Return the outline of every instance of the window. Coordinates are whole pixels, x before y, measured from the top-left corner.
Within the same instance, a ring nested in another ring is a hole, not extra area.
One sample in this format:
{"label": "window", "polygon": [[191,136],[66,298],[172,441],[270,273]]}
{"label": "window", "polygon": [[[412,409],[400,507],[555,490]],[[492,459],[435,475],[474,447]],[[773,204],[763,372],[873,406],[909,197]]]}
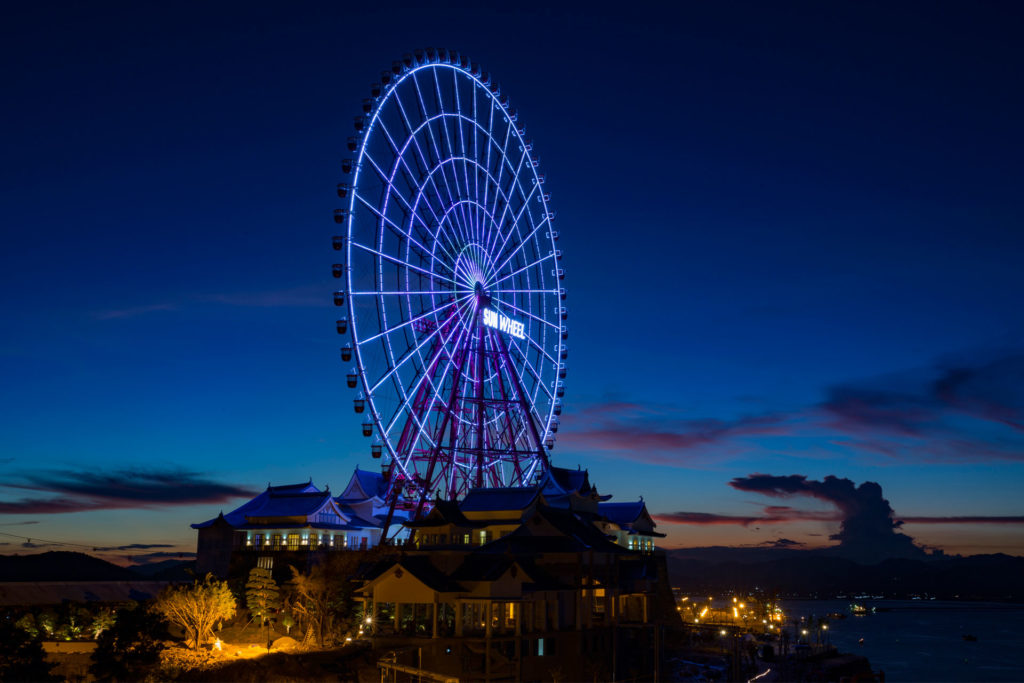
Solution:
{"label": "window", "polygon": [[280,549],[282,546],[282,534],[273,534],[271,538],[271,544],[274,549]]}
{"label": "window", "polygon": [[308,541],[310,548],[317,548],[319,541],[319,534],[310,534]]}
{"label": "window", "polygon": [[289,533],[287,536],[287,546],[289,550],[298,550],[300,547],[302,539],[300,534],[296,533]]}
{"label": "window", "polygon": [[490,542],[491,538],[491,532],[488,530],[481,530],[479,533],[479,540],[480,546]]}
{"label": "window", "polygon": [[346,538],[344,534],[335,534],[334,537],[333,546],[337,549],[341,549],[346,547]]}
{"label": "window", "polygon": [[258,548],[264,546],[264,535],[259,533],[253,535],[251,546]]}

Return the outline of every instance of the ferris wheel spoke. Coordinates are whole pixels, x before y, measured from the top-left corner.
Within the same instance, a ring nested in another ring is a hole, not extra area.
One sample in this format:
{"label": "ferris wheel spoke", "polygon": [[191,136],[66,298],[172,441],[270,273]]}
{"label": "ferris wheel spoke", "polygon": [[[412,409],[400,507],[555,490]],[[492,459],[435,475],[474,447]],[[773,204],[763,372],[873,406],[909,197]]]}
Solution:
{"label": "ferris wheel spoke", "polygon": [[[407,215],[422,218],[417,215],[408,200],[395,188],[392,177],[388,176],[368,152],[364,152],[364,156],[369,162],[371,166],[385,187],[385,205],[388,197],[394,196],[404,207],[403,212]],[[372,205],[362,196],[356,193],[356,197],[369,209],[378,217],[390,223],[397,230],[402,231],[395,223],[386,217],[384,213]],[[411,235],[402,232],[402,234],[411,239]]]}
{"label": "ferris wheel spoke", "polygon": [[456,305],[457,301],[452,301],[439,307],[410,319],[397,324],[369,337],[357,341],[357,345],[361,347],[366,344],[423,319],[428,317],[432,314],[450,307]]}
{"label": "ferris wheel spoke", "polygon": [[525,339],[539,352],[555,365],[557,366],[558,362],[554,357],[550,355],[544,347],[540,344],[530,335],[526,335]]}
{"label": "ferris wheel spoke", "polygon": [[496,280],[493,280],[485,285],[489,287],[492,287],[503,281],[508,279],[519,273],[534,267],[545,261],[554,257],[554,253],[552,252],[543,257],[504,276]]}
{"label": "ferris wheel spoke", "polygon": [[[529,201],[532,197],[538,186],[535,185],[531,191],[526,197],[522,205],[509,224],[510,227],[500,248],[496,250],[497,255],[503,253],[513,233],[513,229],[517,230],[523,215],[529,207]],[[509,253],[509,259],[520,249],[527,245],[529,241],[536,233],[539,228],[547,222],[547,216],[534,226],[533,222],[533,218],[531,214],[527,213],[533,228],[527,237],[521,241],[518,247]],[[498,221],[500,223],[504,222],[504,218],[508,208],[509,204],[506,204],[506,207]],[[506,264],[508,259],[500,264],[502,268]]]}
{"label": "ferris wheel spoke", "polygon": [[[444,381],[448,368],[452,368],[453,373],[457,371],[461,368],[462,358],[456,363],[449,352],[446,359],[446,367],[442,374],[441,388],[443,389]],[[433,381],[428,379],[432,389],[430,402],[428,404],[424,414],[429,415],[435,404],[441,397]],[[440,431],[434,434],[437,438],[426,437],[428,441],[434,449],[438,448],[443,440],[443,432],[446,424],[442,419],[441,425],[437,425]],[[425,425],[419,424],[419,429],[412,443],[417,443],[422,437]],[[464,330],[459,329],[460,341]],[[458,340],[454,346],[458,348],[460,343]],[[450,420],[451,416],[449,412],[446,419]]]}
{"label": "ferris wheel spoke", "polygon": [[508,153],[508,144],[512,137],[512,132],[514,125],[512,121],[508,121],[505,133],[505,137],[502,146],[501,154],[498,160],[498,171],[496,185],[496,192],[491,212],[497,214],[497,203],[502,185],[501,184],[504,171],[507,165]]}
{"label": "ferris wheel spoke", "polygon": [[[507,154],[503,156],[504,165],[508,166],[512,175],[508,182],[506,189],[501,196],[505,198],[505,206],[499,220],[499,225],[503,220],[505,215],[511,205],[511,201],[517,190],[523,196],[522,185],[519,181],[519,177],[525,161],[529,157],[529,152],[526,148],[526,144],[523,140],[523,152],[516,165],[514,171],[511,170],[511,164],[508,159]],[[522,204],[528,205],[528,197]],[[513,123],[509,122],[510,130]],[[497,206],[495,206],[495,213],[497,213]]]}
{"label": "ferris wheel spoke", "polygon": [[548,294],[555,295],[559,294],[559,290],[557,289],[502,289],[498,291],[503,294],[508,293],[531,294]]}
{"label": "ferris wheel spoke", "polygon": [[501,299],[498,303],[502,306],[506,306],[528,317],[555,329],[556,330],[560,330],[560,326],[552,323],[549,321],[544,319],[509,302]]}
{"label": "ferris wheel spoke", "polygon": [[[472,113],[470,121],[472,133],[473,159],[480,159],[481,155],[479,147],[478,134],[478,126],[476,123],[479,119],[479,109],[475,86],[471,83],[470,88],[470,93],[472,97]],[[474,174],[474,197],[485,206],[486,204],[486,198],[481,199],[480,176],[480,169],[476,168]],[[482,242],[485,225],[481,211],[481,207],[478,207],[477,213],[478,234]],[[457,74],[453,73],[453,78],[457,78]]]}
{"label": "ferris wheel spoke", "polygon": [[[449,198],[450,205],[455,205],[457,203],[456,194],[452,192],[452,187],[448,180],[440,161],[443,157],[442,153],[432,126],[428,124],[426,127],[430,136],[436,159],[438,160],[437,166],[441,173]],[[412,78],[418,97],[422,115],[425,120],[431,119],[419,81],[414,71]],[[453,216],[453,223],[458,226],[464,239],[468,239],[468,232],[466,224],[458,222]],[[447,137],[447,130],[442,116],[439,125],[444,129]],[[438,102],[441,115],[444,113],[440,105],[440,94]]]}
{"label": "ferris wheel spoke", "polygon": [[[402,358],[395,363],[384,375],[380,377],[377,381],[370,389],[368,393],[373,394],[387,379],[391,377],[412,357],[421,350],[426,343],[437,335],[441,328],[437,327],[427,335],[415,346],[410,348],[404,353]],[[464,301],[470,298],[471,294],[467,294],[455,301]]]}
{"label": "ferris wheel spoke", "polygon": [[[439,124],[444,133],[443,137],[447,148],[447,153],[452,160],[456,159],[455,146],[452,140],[452,133],[446,120],[449,113],[444,111],[444,107],[440,81],[437,77],[437,70],[433,69],[434,89],[437,96],[437,108],[440,113]],[[465,230],[466,241],[473,241],[473,223],[466,214],[466,207],[461,201],[456,203],[459,208],[459,212],[462,217],[462,223]],[[459,170],[453,161],[452,168],[452,178],[458,198],[462,200],[462,189],[459,185]],[[457,115],[456,122],[461,120]],[[447,182],[446,174],[443,181]]]}
{"label": "ferris wheel spoke", "polygon": [[[397,159],[401,162],[409,176],[406,181],[409,186],[416,189],[416,196],[428,199],[422,203],[430,212],[435,222],[439,220],[434,208],[429,200],[429,196],[425,191],[425,183],[419,184],[416,179],[422,177],[427,178],[434,187],[439,199],[441,194],[429,172],[429,168],[425,171],[421,172],[411,167],[405,157],[405,153],[411,143],[416,147],[422,158],[422,153],[416,141],[416,132],[410,134],[403,145],[399,147],[385,124],[381,120],[380,125]],[[416,211],[414,206],[402,197],[414,220],[418,219],[426,231],[424,237],[430,237],[429,223]],[[400,192],[395,195],[401,197]]]}
{"label": "ferris wheel spoke", "polygon": [[[440,124],[444,133],[444,139],[447,146],[449,157],[453,159],[456,157],[452,135],[446,120],[449,113],[445,110],[436,67],[432,69],[438,106],[440,113]],[[466,230],[466,240],[473,240],[473,228],[472,223],[465,211],[465,206],[460,201],[458,205],[460,213],[463,219],[463,224]],[[462,199],[462,191],[459,186],[458,169],[453,162],[452,171],[454,185],[457,195]],[[460,125],[461,117],[457,115],[454,122]]]}
{"label": "ferris wheel spoke", "polygon": [[381,258],[400,266],[417,271],[430,278],[437,280],[441,280],[451,284],[458,284],[455,280],[441,275],[412,264],[368,246],[352,241],[351,245],[362,250],[376,255]]}
{"label": "ferris wheel spoke", "polygon": [[[426,262],[432,261],[432,257],[426,247],[395,223],[359,194],[355,194],[355,197],[370,211],[400,236],[406,238],[411,245],[415,245],[417,254],[421,258]],[[441,262],[447,269],[452,270],[448,264]]]}
{"label": "ferris wheel spoke", "polygon": [[[530,362],[524,351],[520,349],[518,345],[513,341],[509,346],[510,349],[516,351],[523,360],[525,366],[536,381],[535,385],[535,389],[538,387],[546,393],[549,399],[554,400],[554,395],[545,385],[540,375]],[[521,382],[523,379],[523,374],[516,372]],[[515,371],[514,366],[512,371]],[[525,383],[524,388],[525,391]]]}
{"label": "ferris wheel spoke", "polygon": [[[400,98],[396,93],[395,98],[401,113],[401,117],[409,135],[417,149],[424,165],[426,173],[430,178],[439,199],[441,199],[441,191],[433,177],[431,171],[435,166],[420,145],[417,136],[420,128],[412,125],[407,112]],[[421,108],[421,114],[433,147],[435,154],[435,158],[440,159],[441,155],[432,129],[429,124],[431,118],[426,107],[418,81],[413,73],[412,79],[418,98],[418,103]],[[449,204],[455,201],[445,178],[445,187],[447,191]]]}
{"label": "ferris wheel spoke", "polygon": [[[457,73],[453,71],[453,89],[455,100],[455,123],[458,128],[459,145],[463,161],[463,179],[466,191],[466,198],[472,200],[475,196],[470,187],[468,169],[468,162],[465,137],[463,126],[463,117],[461,109],[461,99],[458,84]],[[477,222],[471,215],[467,217],[470,224],[471,236],[474,241],[478,239]],[[440,96],[440,85],[436,67],[434,73],[438,93]],[[457,170],[453,166],[453,170],[457,174]]]}
{"label": "ferris wheel spoke", "polygon": [[[389,423],[383,433],[385,436],[389,435],[391,430],[394,426],[399,418],[409,405],[407,397],[402,406],[396,410],[394,415]],[[415,395],[422,383],[430,374],[424,371],[409,392]],[[459,330],[461,335],[461,327],[453,326],[448,337],[442,344],[440,349],[443,350],[453,334]],[[423,430],[423,425],[418,422],[420,430],[417,435],[417,441],[420,437]],[[453,365],[450,352],[446,362],[449,367]],[[442,377],[445,375],[442,372]],[[415,412],[410,410],[410,413]]]}
{"label": "ferris wheel spoke", "polygon": [[[423,435],[425,424],[429,419],[421,421],[415,414],[415,407],[410,409],[408,396],[404,394],[405,401],[395,412],[383,433],[386,437],[404,412],[408,412],[418,427],[416,436],[411,443],[413,447]],[[415,396],[422,385],[423,381],[427,379],[433,389],[433,382],[429,380],[431,373],[424,366],[424,371],[408,393]],[[446,345],[450,341],[453,334],[461,328],[453,326],[447,337],[438,348],[438,353],[443,353]],[[435,440],[429,434],[425,437],[431,446],[435,446]],[[433,401],[433,397],[430,404],[424,414],[429,416]],[[448,354],[447,365],[452,365],[450,354]],[[436,395],[436,390],[431,392]]]}

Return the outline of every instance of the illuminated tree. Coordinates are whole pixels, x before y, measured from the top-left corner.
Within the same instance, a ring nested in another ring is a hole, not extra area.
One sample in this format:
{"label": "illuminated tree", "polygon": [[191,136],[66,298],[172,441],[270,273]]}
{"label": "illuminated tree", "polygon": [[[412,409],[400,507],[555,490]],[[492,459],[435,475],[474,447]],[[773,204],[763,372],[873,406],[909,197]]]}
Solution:
{"label": "illuminated tree", "polygon": [[279,611],[281,607],[280,595],[278,586],[272,577],[271,570],[254,566],[249,575],[245,589],[247,606],[252,616],[260,621]]}
{"label": "illuminated tree", "polygon": [[183,628],[194,649],[198,650],[199,646],[207,637],[212,635],[216,623],[234,616],[236,609],[236,601],[227,583],[216,579],[208,574],[206,578],[190,586],[168,586],[156,599],[153,609],[164,617],[170,622]]}
{"label": "illuminated tree", "polygon": [[110,628],[115,622],[115,614],[108,608],[104,608],[99,610],[93,619],[89,629],[94,639],[98,639],[101,633]]}

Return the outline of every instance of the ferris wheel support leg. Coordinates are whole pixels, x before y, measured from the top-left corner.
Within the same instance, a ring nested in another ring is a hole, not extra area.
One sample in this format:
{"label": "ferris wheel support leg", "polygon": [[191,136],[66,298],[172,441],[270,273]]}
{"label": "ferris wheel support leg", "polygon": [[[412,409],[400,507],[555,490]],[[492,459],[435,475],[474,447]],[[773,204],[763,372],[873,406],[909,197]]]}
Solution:
{"label": "ferris wheel support leg", "polygon": [[[509,402],[502,371],[499,363],[498,354],[494,353],[492,356],[493,367],[496,375],[503,404],[507,406]],[[512,421],[510,412],[507,408],[504,412],[505,416],[506,430],[506,442],[511,445],[515,443],[516,439],[516,433]],[[513,454],[513,465],[515,481],[522,484],[522,470],[519,459],[518,454]],[[496,345],[492,341],[492,348]]]}
{"label": "ferris wheel support leg", "polygon": [[[545,469],[549,470],[549,460],[532,413],[526,399],[526,394],[518,376],[513,369],[510,373],[521,409],[534,439],[538,455]],[[500,335],[495,335],[498,342],[498,348],[508,368],[514,368],[505,341]]]}
{"label": "ferris wheel support leg", "polygon": [[[420,493],[420,497],[415,514],[415,519],[419,519],[425,502],[426,496],[433,478],[433,472],[439,456],[445,432],[451,420],[458,394],[458,389],[461,377],[461,373],[465,358],[468,354],[461,350],[457,355],[453,377],[452,391],[450,395],[440,429],[438,430],[434,448],[432,449],[425,476],[425,481]],[[456,438],[454,428],[452,434],[452,439]],[[449,477],[454,479],[454,470]]]}
{"label": "ferris wheel support leg", "polygon": [[485,365],[484,346],[485,336],[481,318],[483,308],[481,307],[476,320],[477,327],[476,382],[476,392],[477,406],[476,418],[477,426],[475,447],[476,451],[476,471],[475,484],[477,488],[483,488],[483,466],[484,426],[484,369]]}

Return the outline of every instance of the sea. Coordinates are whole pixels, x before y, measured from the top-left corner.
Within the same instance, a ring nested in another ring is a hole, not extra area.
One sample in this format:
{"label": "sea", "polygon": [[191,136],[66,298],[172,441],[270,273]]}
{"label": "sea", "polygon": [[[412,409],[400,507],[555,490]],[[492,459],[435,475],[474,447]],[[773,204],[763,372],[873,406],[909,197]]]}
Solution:
{"label": "sea", "polygon": [[[924,600],[783,600],[782,605],[789,619],[803,617],[818,619],[834,613],[847,615],[841,619],[829,619],[827,632],[821,632],[839,651],[865,655],[874,671],[884,670],[886,683],[903,681],[922,682],[1024,681],[1024,604]],[[852,614],[850,608],[853,601],[875,611],[861,616]],[[972,635],[976,640],[964,639]]]}

